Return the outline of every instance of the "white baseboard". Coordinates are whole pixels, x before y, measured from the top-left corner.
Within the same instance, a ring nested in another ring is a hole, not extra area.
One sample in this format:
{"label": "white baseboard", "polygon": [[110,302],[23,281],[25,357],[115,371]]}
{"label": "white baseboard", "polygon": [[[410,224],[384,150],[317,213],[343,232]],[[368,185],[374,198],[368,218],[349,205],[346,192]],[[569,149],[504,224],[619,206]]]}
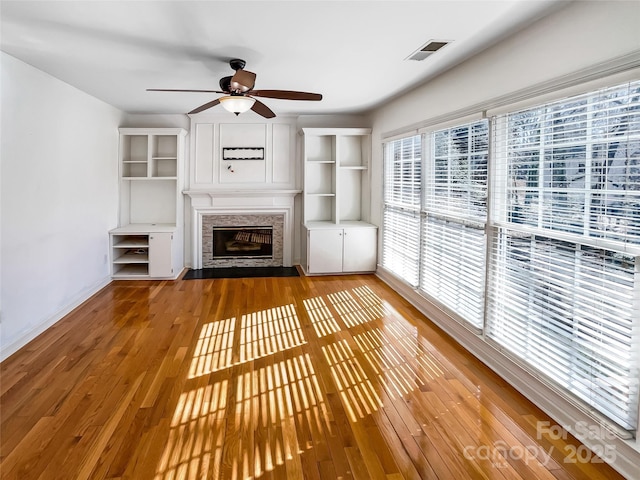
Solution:
{"label": "white baseboard", "polygon": [[111,277],[106,277],[95,284],[79,292],[67,305],[45,320],[5,346],[3,346],[0,352],[0,363],[8,358],[56,323],[106,286],[112,281]]}
{"label": "white baseboard", "polygon": [[487,341],[484,337],[473,332],[391,273],[378,266],[377,276],[408,301],[431,321],[497,374],[548,415],[563,429],[572,434],[594,452],[609,452],[608,463],[622,475],[631,480],[640,479],[640,444],[637,439],[625,439],[608,434],[609,430],[595,428],[595,433],[601,433],[593,438],[594,430],[589,431],[589,435],[581,435],[580,425],[597,426],[598,421],[551,388],[543,381],[522,367]]}

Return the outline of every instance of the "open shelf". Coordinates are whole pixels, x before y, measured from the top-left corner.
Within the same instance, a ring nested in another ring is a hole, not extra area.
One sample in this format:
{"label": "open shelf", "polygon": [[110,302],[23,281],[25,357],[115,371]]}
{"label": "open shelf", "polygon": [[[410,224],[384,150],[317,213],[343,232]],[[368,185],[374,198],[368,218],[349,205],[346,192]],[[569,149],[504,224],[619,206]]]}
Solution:
{"label": "open shelf", "polygon": [[177,158],[173,157],[152,157],[152,166],[151,177],[177,177]]}
{"label": "open shelf", "polygon": [[143,253],[139,253],[134,251],[132,252],[127,251],[123,254],[113,260],[113,264],[129,264],[148,263],[149,261],[148,250]]}
{"label": "open shelf", "polygon": [[335,163],[336,159],[336,144],[334,135],[317,135],[313,136],[305,137],[305,152],[307,162],[328,163]]}
{"label": "open shelf", "polygon": [[122,176],[129,178],[147,178],[147,167],[148,165],[146,161],[124,161],[122,167]]}
{"label": "open shelf", "polygon": [[326,221],[335,222],[335,195],[308,195],[305,199],[305,212],[309,221]]}
{"label": "open shelf", "polygon": [[129,135],[122,139],[121,144],[121,158],[123,162],[148,162],[148,155],[149,139],[148,135]]}
{"label": "open shelf", "polygon": [[369,136],[357,135],[341,135],[337,137],[337,149],[340,165],[342,167],[354,167],[367,168],[367,161],[369,145]]}
{"label": "open shelf", "polygon": [[174,135],[151,135],[151,158],[170,158],[177,159],[177,137]]}
{"label": "open shelf", "polygon": [[363,221],[363,204],[367,198],[369,185],[368,168],[370,152],[370,129],[362,128],[303,128],[302,132],[304,137],[304,161],[303,222],[332,221],[338,224],[342,221]]}
{"label": "open shelf", "polygon": [[113,247],[116,248],[132,248],[147,247],[149,244],[148,235],[118,235],[115,239]]}
{"label": "open shelf", "polygon": [[113,274],[111,275],[115,278],[146,277],[150,274],[149,273],[148,264],[123,264],[121,265],[114,265]]}

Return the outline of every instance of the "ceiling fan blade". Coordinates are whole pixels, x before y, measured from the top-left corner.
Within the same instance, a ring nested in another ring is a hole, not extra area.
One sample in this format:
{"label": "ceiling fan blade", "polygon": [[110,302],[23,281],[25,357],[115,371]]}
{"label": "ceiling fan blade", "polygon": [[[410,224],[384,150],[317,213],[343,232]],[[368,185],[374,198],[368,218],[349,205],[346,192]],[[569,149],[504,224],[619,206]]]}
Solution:
{"label": "ceiling fan blade", "polygon": [[194,114],[198,113],[215,106],[219,104],[221,100],[217,99],[216,99],[201,106],[187,113],[190,114]]}
{"label": "ceiling fan blade", "polygon": [[278,99],[297,100],[301,100],[318,101],[323,99],[321,94],[305,92],[282,90],[255,90],[250,92],[251,96],[255,96],[273,98]]}
{"label": "ceiling fan blade", "polygon": [[215,90],[200,90],[188,89],[190,90],[182,89],[146,89],[146,91],[172,92],[186,92],[207,93],[227,93],[227,92]]}
{"label": "ceiling fan blade", "polygon": [[274,112],[270,109],[263,103],[259,101],[254,99],[255,101],[251,109],[252,110],[265,118],[273,118],[276,116]]}
{"label": "ceiling fan blade", "polygon": [[230,87],[234,90],[242,92],[246,92],[252,89],[255,84],[256,74],[252,72],[240,69],[232,76]]}

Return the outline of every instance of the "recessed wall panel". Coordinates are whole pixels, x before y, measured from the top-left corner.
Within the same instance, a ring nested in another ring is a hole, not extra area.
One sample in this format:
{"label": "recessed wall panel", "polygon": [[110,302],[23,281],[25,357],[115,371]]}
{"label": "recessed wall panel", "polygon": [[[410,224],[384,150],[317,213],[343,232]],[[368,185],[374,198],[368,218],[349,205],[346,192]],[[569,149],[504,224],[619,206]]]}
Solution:
{"label": "recessed wall panel", "polygon": [[195,153],[193,161],[194,165],[194,184],[213,184],[214,182],[214,129],[214,124],[206,123],[201,123],[195,125]]}

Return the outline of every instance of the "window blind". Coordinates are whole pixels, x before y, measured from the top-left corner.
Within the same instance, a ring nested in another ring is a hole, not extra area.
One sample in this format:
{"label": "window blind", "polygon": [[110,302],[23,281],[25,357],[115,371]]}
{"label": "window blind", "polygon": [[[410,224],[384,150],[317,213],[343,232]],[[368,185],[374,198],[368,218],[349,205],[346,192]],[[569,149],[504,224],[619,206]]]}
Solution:
{"label": "window blind", "polygon": [[486,327],[486,335],[588,406],[597,410],[625,429],[635,431],[638,420],[638,387],[640,310],[640,81],[566,99],[495,118],[494,143],[496,151],[495,208],[491,213],[491,239]]}
{"label": "window blind", "polygon": [[385,144],[383,236],[382,257],[382,265],[389,270],[413,286],[417,286],[419,270],[420,222],[422,143],[419,135],[396,140]]}
{"label": "window blind", "polygon": [[487,214],[487,173],[489,134],[488,121],[483,120],[436,131],[431,133],[431,153],[426,161],[425,191],[422,220],[423,235],[422,242],[421,282],[420,290],[449,308],[478,329],[483,327],[483,314],[485,266],[485,229]]}
{"label": "window blind", "polygon": [[482,328],[483,312],[485,257],[485,236],[484,225],[476,224],[468,224],[427,216],[423,220],[424,229],[421,283],[420,288],[424,292],[457,313],[461,317],[477,328]]}

